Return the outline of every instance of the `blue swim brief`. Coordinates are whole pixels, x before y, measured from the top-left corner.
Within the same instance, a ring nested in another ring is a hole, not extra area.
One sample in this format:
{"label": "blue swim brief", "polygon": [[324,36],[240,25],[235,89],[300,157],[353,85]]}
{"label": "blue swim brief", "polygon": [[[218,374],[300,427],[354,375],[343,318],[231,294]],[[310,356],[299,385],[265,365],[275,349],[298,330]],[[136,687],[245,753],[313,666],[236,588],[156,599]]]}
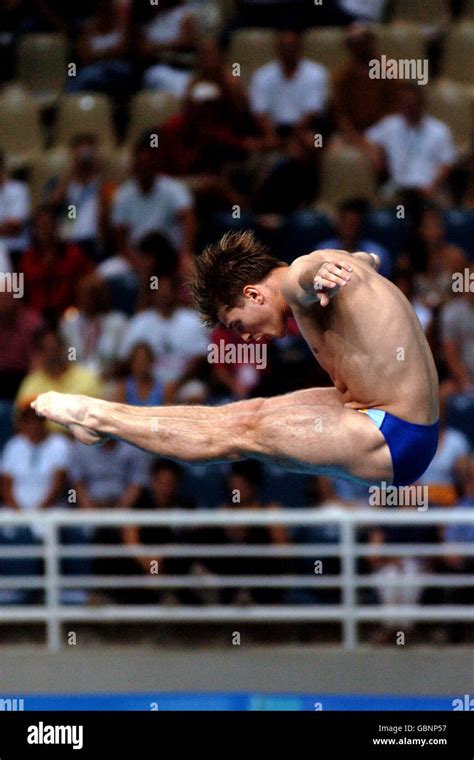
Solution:
{"label": "blue swim brief", "polygon": [[360,411],[367,414],[384,436],[391,454],[394,475],[393,480],[393,486],[403,486],[410,485],[421,477],[428,467],[436,452],[438,444],[439,426],[439,421],[426,425],[408,422],[380,409],[361,409]]}

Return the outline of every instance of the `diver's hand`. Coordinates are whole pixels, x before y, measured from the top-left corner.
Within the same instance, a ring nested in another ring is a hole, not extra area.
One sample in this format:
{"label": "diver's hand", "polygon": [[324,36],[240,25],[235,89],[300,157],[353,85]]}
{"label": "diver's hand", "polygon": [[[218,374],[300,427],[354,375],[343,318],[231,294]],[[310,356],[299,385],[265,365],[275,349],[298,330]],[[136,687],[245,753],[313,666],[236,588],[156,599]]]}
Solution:
{"label": "diver's hand", "polygon": [[328,305],[330,301],[342,287],[346,286],[351,279],[352,268],[348,262],[324,262],[318,269],[313,278],[313,289],[317,292],[317,296],[321,306],[324,307]]}

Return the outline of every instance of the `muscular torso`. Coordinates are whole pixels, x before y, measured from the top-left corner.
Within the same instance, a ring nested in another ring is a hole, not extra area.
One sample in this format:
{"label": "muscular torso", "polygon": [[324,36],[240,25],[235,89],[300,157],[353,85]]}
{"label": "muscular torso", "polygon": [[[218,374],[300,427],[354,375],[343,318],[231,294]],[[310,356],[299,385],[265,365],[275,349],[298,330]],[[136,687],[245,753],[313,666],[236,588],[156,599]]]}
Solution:
{"label": "muscular torso", "polygon": [[349,255],[337,252],[337,256],[350,258],[355,275],[352,281],[340,290],[325,308],[318,303],[305,307],[292,307],[292,311],[302,333],[317,360],[328,372],[336,387],[344,396],[345,406],[352,408],[380,408],[413,423],[428,424],[438,420],[438,378],[432,355],[423,331],[409,302],[398,288],[364,263],[353,260]]}

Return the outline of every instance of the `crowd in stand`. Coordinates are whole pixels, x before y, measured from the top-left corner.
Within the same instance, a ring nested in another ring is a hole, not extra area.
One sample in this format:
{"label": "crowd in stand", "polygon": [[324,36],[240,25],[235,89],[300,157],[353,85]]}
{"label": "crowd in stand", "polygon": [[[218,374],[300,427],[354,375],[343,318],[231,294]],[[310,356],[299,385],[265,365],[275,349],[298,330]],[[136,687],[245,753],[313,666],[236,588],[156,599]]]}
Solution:
{"label": "crowd in stand", "polygon": [[[2,500],[5,509],[35,512],[59,506],[82,510],[101,508],[164,509],[173,505],[193,509],[285,506],[368,505],[367,489],[346,482],[290,474],[252,462],[211,466],[165,462],[116,440],[90,449],[68,439],[65,430],[36,417],[29,404],[45,390],[85,394],[136,405],[215,404],[331,383],[305,346],[294,323],[286,337],[266,346],[268,360],[264,370],[249,362],[210,363],[207,346],[240,342],[222,324],[209,332],[194,309],[188,285],[196,255],[225,230],[252,227],[259,238],[287,261],[318,247],[378,253],[383,274],[397,284],[412,303],[433,350],[441,384],[441,435],[437,455],[419,485],[428,485],[430,506],[474,507],[474,322],[473,163],[469,151],[462,152],[448,123],[429,114],[427,85],[368,75],[369,62],[379,55],[375,35],[366,22],[383,20],[384,0],[326,2],[324,11],[309,3],[248,0],[235,3],[235,13],[211,35],[203,20],[218,3],[169,1],[151,2],[5,0],[0,11],[0,82],[7,91],[14,81],[18,46],[24,34],[62,33],[79,68],[75,76],[64,76],[65,93],[105,93],[112,104],[116,133],[126,140],[132,100],[142,90],[163,92],[176,98],[180,107],[158,125],[138,134],[129,153],[129,173],[119,179],[107,170],[110,157],[94,130],[79,130],[70,138],[66,165],[35,194],[28,167],[13,167],[7,149],[0,154],[0,272],[22,285],[22,292],[0,291],[0,424]],[[313,529],[249,528],[177,530],[170,528],[66,529],[63,543],[175,544],[180,543],[339,543],[335,525]],[[431,589],[402,585],[404,574],[416,572],[463,573],[474,571],[472,559],[450,555],[419,560],[375,556],[359,569],[380,579],[369,601],[381,603],[471,603],[473,589]],[[151,560],[159,560],[161,573],[177,575],[204,572],[230,575],[312,573],[305,560],[229,558],[195,560],[141,556],[125,560],[64,559],[64,573],[148,574]],[[331,590],[227,589],[208,595],[183,587],[174,593],[179,602],[335,603],[340,598]],[[330,200],[324,190],[326,158],[352,150],[369,166],[376,190]],[[274,59],[255,69],[247,81],[234,73],[227,54],[235,34],[246,27],[273,27],[276,35]],[[454,526],[447,530],[413,527],[370,530],[363,538],[372,544],[474,542],[472,527]],[[331,71],[304,53],[304,31],[324,24],[344,26],[346,58]],[[1,530],[2,545],[39,544],[44,536],[40,526]],[[0,560],[2,574],[42,573],[37,559]],[[113,595],[117,601],[166,602],[170,594],[150,589]],[[30,602],[39,598],[37,592],[3,591],[0,602]],[[52,149],[54,111],[43,114],[42,127]],[[91,595],[85,591],[69,590],[62,601],[86,603]],[[339,573],[337,560],[329,558],[327,572]],[[460,292],[452,284],[457,273],[464,277]],[[384,584],[386,579],[400,578],[399,586]]]}

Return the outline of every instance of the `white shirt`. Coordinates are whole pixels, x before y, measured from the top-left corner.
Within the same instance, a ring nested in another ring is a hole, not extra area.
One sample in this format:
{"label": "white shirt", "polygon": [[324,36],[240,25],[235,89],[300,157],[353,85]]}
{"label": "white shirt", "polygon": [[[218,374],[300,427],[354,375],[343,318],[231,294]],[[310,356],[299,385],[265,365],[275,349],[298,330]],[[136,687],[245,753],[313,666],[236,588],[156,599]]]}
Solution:
{"label": "white shirt", "polygon": [[328,75],[325,67],[304,58],[299,64],[293,76],[289,79],[285,76],[280,62],[276,60],[264,65],[255,72],[252,78],[250,86],[250,101],[252,110],[256,115],[269,114],[278,125],[289,125],[297,122],[308,113],[325,111],[328,92]]}
{"label": "white shirt", "polygon": [[468,440],[464,434],[457,430],[452,428],[446,428],[441,437],[439,446],[435,456],[428,468],[421,479],[424,484],[453,484],[454,468],[460,457],[468,455],[470,451],[470,445]]}
{"label": "white shirt", "polygon": [[183,372],[189,360],[197,356],[206,355],[209,338],[208,330],[204,326],[198,314],[194,310],[186,308],[177,308],[170,318],[166,319],[155,310],[151,309],[139,313],[130,320],[121,348],[121,358],[127,359],[136,343],[145,343],[149,345],[157,357],[156,370],[157,377],[164,383],[176,380]]}
{"label": "white shirt", "polygon": [[[66,470],[69,465],[71,446],[70,442],[61,434],[52,434],[39,444],[34,444],[23,435],[17,435],[8,441],[3,452],[1,468],[2,474],[9,476],[12,480],[12,487],[14,498],[22,510],[26,512],[37,511],[38,507],[48,494],[53,484],[54,476],[58,470]],[[45,534],[41,524],[33,527],[33,532],[40,538]]]}
{"label": "white shirt", "polygon": [[[30,197],[28,187],[25,183],[12,180],[8,180],[0,185],[0,225],[9,220],[20,221],[26,224],[30,213]],[[7,249],[16,251],[25,249],[28,243],[27,238],[26,231],[22,230],[17,235],[0,237],[0,243],[3,243]]]}
{"label": "white shirt", "polygon": [[372,20],[370,21],[378,22],[382,21],[383,14],[386,3],[386,0],[339,0],[340,7],[347,12],[358,18]]}
{"label": "white shirt", "polygon": [[439,120],[430,116],[424,116],[419,124],[415,127],[411,126],[401,114],[394,114],[384,118],[371,127],[366,132],[367,138],[384,149],[387,158],[389,174],[392,180],[398,187],[407,188],[422,188],[432,183],[437,176],[442,166],[453,163],[456,157],[456,150],[453,143],[451,131],[447,125]]}
{"label": "white shirt", "polygon": [[174,43],[179,39],[183,22],[190,14],[190,9],[182,6],[177,7],[160,13],[149,23],[145,26],[145,34],[147,41],[158,44]]}
{"label": "white shirt", "polygon": [[123,337],[127,327],[128,320],[121,312],[113,311],[100,315],[94,319],[88,319],[77,310],[73,311],[67,311],[60,324],[61,334],[67,346],[76,348],[77,360],[86,367],[98,373],[109,368],[118,357]]}
{"label": "white shirt", "polygon": [[165,235],[176,248],[181,248],[183,240],[181,226],[178,219],[178,214],[183,210],[192,208],[193,204],[192,196],[184,183],[166,176],[158,176],[155,181],[150,194],[144,194],[135,180],[129,180],[120,187],[115,198],[112,214],[112,221],[115,226],[124,225],[129,228],[129,242],[135,246],[143,237],[152,232],[160,232]]}
{"label": "white shirt", "polygon": [[68,221],[64,224],[63,235],[65,240],[81,241],[90,240],[96,238],[98,233],[99,200],[100,192],[99,182],[92,181],[84,185],[73,180],[69,185],[67,191],[67,201],[68,205],[74,205],[76,209],[76,218]]}

